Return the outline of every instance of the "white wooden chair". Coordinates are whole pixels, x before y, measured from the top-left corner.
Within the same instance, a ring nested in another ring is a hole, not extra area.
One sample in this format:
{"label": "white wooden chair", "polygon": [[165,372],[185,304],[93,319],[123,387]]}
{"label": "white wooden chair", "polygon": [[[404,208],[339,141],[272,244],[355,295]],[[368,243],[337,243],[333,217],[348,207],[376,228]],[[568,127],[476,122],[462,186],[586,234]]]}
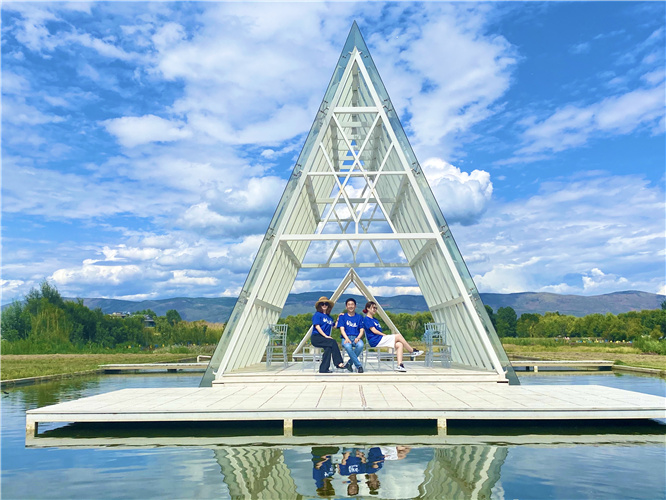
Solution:
{"label": "white wooden chair", "polygon": [[288,324],[269,324],[266,331],[268,338],[268,343],[266,349],[266,368],[270,367],[273,361],[281,361],[286,368],[288,366],[287,353],[287,336]]}
{"label": "white wooden chair", "polygon": [[302,352],[298,355],[302,358],[301,367],[301,371],[305,371],[306,363],[312,363],[312,370],[317,371],[322,359],[323,351],[321,348],[309,345],[303,347]]}
{"label": "white wooden chair", "polygon": [[441,362],[442,366],[446,368],[450,367],[451,359],[451,347],[447,342],[447,326],[443,323],[427,323],[425,326],[425,332],[423,338],[425,345],[425,367],[432,367],[437,362]]}

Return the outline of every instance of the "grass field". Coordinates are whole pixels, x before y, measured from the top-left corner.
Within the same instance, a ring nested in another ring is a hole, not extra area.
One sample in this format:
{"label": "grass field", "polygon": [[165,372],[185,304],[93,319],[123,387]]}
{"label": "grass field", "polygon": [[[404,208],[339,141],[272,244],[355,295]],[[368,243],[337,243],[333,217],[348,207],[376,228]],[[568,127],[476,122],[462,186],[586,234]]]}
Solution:
{"label": "grass field", "polygon": [[158,353],[136,354],[115,353],[113,354],[56,354],[34,355],[3,355],[0,359],[0,372],[2,381],[22,378],[76,373],[89,371],[98,369],[98,365],[105,364],[143,363],[173,362],[192,357],[188,354],[178,353]]}
{"label": "grass field", "polygon": [[[198,354],[212,354],[212,345],[196,350],[181,349],[177,352],[166,352],[162,350],[150,353],[75,354],[15,355],[2,355],[0,359],[0,372],[2,380],[8,380],[31,377],[77,373],[95,370],[102,364],[173,362],[194,357]],[[641,353],[638,349],[631,347],[607,346],[603,344],[550,346],[534,345],[517,345],[508,343],[504,345],[508,356],[527,356],[547,360],[583,360],[598,359],[619,362],[625,365],[666,370],[666,356]],[[413,346],[423,348],[418,342],[414,342]]]}
{"label": "grass field", "polygon": [[528,345],[524,346],[511,344],[503,344],[508,356],[527,356],[545,360],[608,360],[618,362],[628,366],[666,370],[666,356],[661,355],[641,353],[639,349],[631,347],[612,347],[602,344],[580,345],[566,345],[547,347],[536,345]]}

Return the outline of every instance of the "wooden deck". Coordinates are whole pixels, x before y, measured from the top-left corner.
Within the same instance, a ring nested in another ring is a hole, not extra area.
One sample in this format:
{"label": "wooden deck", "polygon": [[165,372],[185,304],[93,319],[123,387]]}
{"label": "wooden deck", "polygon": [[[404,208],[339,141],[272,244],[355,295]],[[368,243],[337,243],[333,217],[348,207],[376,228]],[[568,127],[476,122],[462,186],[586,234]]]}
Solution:
{"label": "wooden deck", "polygon": [[139,422],[214,421],[282,421],[286,437],[293,434],[294,421],[331,419],[390,420],[435,420],[441,434],[446,434],[447,419],[468,420],[517,420],[666,419],[666,398],[601,386],[539,385],[512,386],[494,383],[432,383],[398,381],[401,374],[397,374],[397,384],[386,380],[382,383],[361,383],[350,378],[347,383],[279,383],[225,384],[207,388],[180,388],[126,389],[31,410],[26,413],[26,433],[35,435],[41,422]]}
{"label": "wooden deck", "polygon": [[148,363],[126,364],[111,364],[99,365],[99,369],[106,373],[112,372],[139,371],[166,371],[170,372],[183,371],[195,371],[204,372],[208,366],[208,362],[193,362],[189,363]]}

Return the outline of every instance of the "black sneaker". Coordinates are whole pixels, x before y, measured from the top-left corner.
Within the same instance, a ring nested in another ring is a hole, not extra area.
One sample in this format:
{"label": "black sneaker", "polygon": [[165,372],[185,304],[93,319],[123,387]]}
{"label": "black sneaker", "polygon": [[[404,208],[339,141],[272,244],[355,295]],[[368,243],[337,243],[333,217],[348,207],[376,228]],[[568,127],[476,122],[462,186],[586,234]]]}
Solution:
{"label": "black sneaker", "polygon": [[353,366],[350,360],[345,366],[345,367],[349,372],[353,372]]}
{"label": "black sneaker", "polygon": [[357,369],[357,373],[364,373],[364,370],[362,366],[359,366]]}

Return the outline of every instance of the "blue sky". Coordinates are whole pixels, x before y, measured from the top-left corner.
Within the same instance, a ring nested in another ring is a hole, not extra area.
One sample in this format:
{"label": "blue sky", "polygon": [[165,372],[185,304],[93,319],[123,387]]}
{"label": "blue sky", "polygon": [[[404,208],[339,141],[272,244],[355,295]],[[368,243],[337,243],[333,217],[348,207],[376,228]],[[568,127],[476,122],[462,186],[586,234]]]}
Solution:
{"label": "blue sky", "polygon": [[[665,294],[665,6],[664,2],[429,3],[133,2],[2,2],[2,302],[20,297],[46,277],[67,296],[139,299],[237,295],[315,115],[352,22],[356,20],[480,292],[541,291],[590,295],[631,289]],[[375,294],[419,293],[411,275],[380,272],[362,275]],[[297,281],[294,291],[335,289],[342,276],[327,274]]]}

